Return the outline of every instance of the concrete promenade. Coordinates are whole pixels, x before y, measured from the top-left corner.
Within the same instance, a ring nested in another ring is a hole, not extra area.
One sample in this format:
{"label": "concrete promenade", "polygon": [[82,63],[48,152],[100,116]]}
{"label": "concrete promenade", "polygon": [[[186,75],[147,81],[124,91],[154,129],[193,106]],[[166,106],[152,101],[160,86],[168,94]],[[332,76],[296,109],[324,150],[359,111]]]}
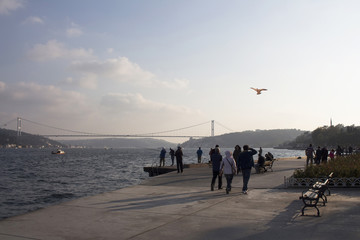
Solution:
{"label": "concrete promenade", "polygon": [[242,176],[238,175],[234,178],[232,191],[228,196],[225,192],[226,181],[223,177],[224,189],[220,190],[210,191],[211,169],[207,167],[185,169],[183,175],[175,172],[151,178],[142,184],[95,196],[78,199],[43,209],[34,212],[0,221],[0,239],[14,240],[37,239],[47,240],[68,239],[121,239],[144,240],[167,239],[165,240],[211,239],[330,239],[360,239],[360,189],[331,189],[332,194],[328,198],[328,205],[320,207],[321,217],[316,217],[316,209],[310,208],[305,211],[305,216],[301,216],[302,201],[298,199],[303,189],[284,189],[284,176],[290,177],[295,168],[300,168],[304,166],[304,160],[291,159],[276,161],[273,167],[275,172],[268,172],[264,174],[251,174],[249,186],[249,191],[247,195],[241,193],[242,181]]}

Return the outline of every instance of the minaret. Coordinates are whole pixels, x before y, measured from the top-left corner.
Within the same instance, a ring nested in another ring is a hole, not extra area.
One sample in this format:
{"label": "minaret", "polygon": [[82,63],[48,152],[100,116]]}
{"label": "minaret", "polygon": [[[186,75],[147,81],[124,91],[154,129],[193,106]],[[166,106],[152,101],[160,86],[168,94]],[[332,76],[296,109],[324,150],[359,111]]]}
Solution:
{"label": "minaret", "polygon": [[211,137],[214,137],[214,120],[212,120],[211,123]]}
{"label": "minaret", "polygon": [[334,126],[332,124],[332,118],[330,118],[330,127]]}

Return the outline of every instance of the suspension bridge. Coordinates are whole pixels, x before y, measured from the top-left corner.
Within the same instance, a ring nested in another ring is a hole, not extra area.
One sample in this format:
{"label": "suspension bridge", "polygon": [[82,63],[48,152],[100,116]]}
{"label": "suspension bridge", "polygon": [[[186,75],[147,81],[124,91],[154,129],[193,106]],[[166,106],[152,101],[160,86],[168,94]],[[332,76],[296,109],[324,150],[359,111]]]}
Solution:
{"label": "suspension bridge", "polygon": [[[110,134],[92,133],[86,132],[67,129],[53,126],[19,117],[15,118],[3,124],[0,123],[0,128],[4,128],[14,130],[10,128],[16,128],[18,138],[20,137],[23,131],[23,122],[49,129],[65,132],[60,134],[58,133],[47,134],[31,133],[46,137],[53,138],[65,138],[63,137],[70,138],[129,138],[196,138],[211,137],[215,136],[215,126],[220,126],[228,132],[234,132],[234,131],[220,123],[213,120],[185,127],[163,131],[147,133],[139,134]],[[210,125],[210,135],[183,134],[183,135],[177,133],[184,130],[191,129],[202,126],[207,126],[205,125]],[[30,133],[30,129],[26,129],[24,132]]]}

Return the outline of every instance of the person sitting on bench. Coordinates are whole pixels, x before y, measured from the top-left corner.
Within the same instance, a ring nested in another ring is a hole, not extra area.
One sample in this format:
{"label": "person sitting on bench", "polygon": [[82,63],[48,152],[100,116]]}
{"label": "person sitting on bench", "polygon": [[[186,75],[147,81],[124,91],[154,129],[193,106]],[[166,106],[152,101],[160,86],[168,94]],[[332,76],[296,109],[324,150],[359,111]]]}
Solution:
{"label": "person sitting on bench", "polygon": [[266,161],[272,161],[274,158],[274,156],[269,152],[266,154],[265,155]]}
{"label": "person sitting on bench", "polygon": [[259,154],[258,157],[257,165],[256,163],[255,166],[256,173],[260,173],[261,169],[263,169],[265,173],[267,171],[264,165],[265,165],[265,158]]}

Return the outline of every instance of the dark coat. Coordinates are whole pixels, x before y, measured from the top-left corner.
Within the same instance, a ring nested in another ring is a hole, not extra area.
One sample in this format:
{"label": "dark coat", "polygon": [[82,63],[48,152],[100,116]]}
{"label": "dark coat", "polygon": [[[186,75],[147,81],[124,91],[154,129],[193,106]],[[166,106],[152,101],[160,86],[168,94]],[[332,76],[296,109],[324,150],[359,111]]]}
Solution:
{"label": "dark coat", "polygon": [[239,164],[241,169],[250,169],[255,166],[254,165],[253,155],[257,154],[257,151],[251,148],[249,150],[241,152],[239,155]]}
{"label": "dark coat", "polygon": [[181,161],[182,161],[183,157],[183,153],[181,149],[179,148],[178,148],[175,153],[176,160]]}
{"label": "dark coat", "polygon": [[211,154],[211,158],[210,156],[211,159],[213,171],[218,171],[220,170],[220,166],[222,159],[222,155],[218,153],[213,152],[215,153]]}

